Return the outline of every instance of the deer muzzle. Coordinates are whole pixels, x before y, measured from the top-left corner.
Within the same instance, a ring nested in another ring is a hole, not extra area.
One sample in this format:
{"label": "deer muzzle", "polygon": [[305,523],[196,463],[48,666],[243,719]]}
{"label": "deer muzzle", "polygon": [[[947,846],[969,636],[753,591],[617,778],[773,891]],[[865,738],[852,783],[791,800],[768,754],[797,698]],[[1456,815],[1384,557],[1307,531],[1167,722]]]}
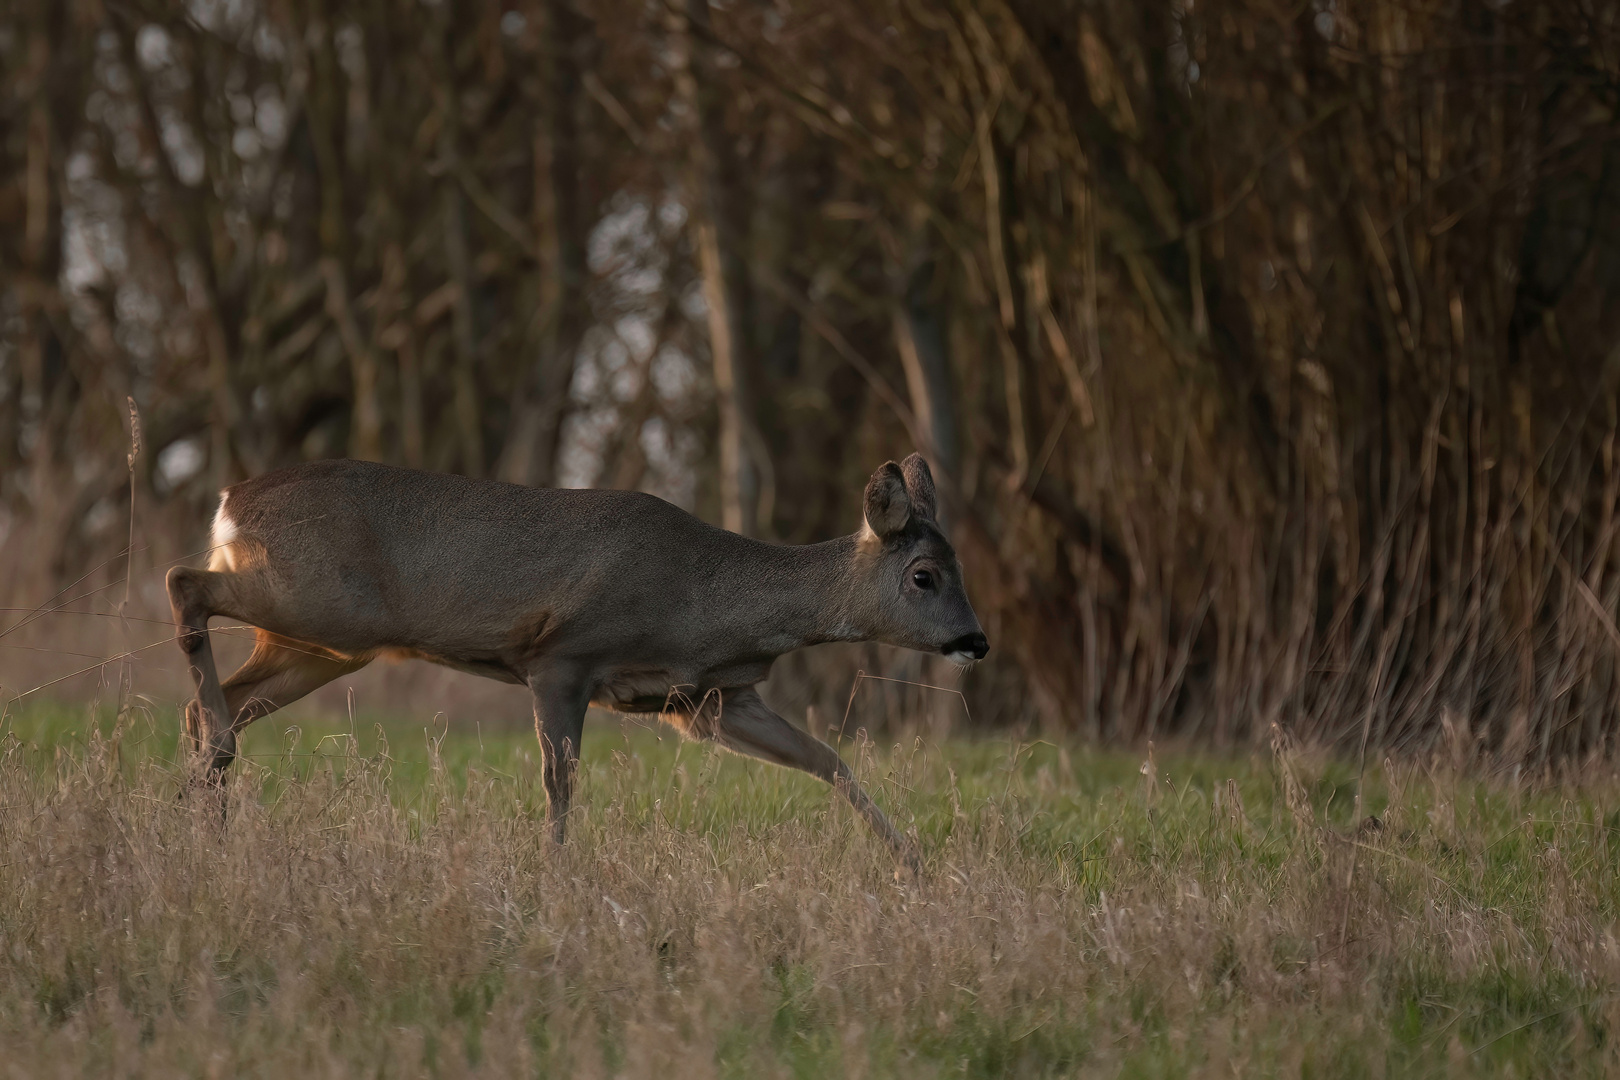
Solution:
{"label": "deer muzzle", "polygon": [[971,662],[983,659],[990,649],[986,635],[980,631],[958,637],[941,647],[941,652],[954,663],[964,665]]}

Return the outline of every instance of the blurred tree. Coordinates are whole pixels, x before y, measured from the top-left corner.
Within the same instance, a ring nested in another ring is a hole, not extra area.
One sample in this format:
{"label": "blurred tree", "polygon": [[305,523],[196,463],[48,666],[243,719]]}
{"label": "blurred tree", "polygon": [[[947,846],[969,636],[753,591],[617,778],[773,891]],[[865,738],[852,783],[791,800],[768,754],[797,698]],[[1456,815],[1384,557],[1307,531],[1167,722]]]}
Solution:
{"label": "blurred tree", "polygon": [[[997,652],[974,682],[975,714],[1130,740],[1175,731],[1224,739],[1265,736],[1274,721],[1351,746],[1425,747],[1449,715],[1510,758],[1612,749],[1620,720],[1617,424],[1620,16],[1573,0],[1531,5],[1324,0],[1298,5],[986,0],[647,5],[629,0],[300,0],[296,3],[17,0],[0,13],[0,542],[10,566],[77,577],[120,543],[122,394],[132,392],[150,419],[150,493],[177,529],[199,530],[218,482],[301,459],[342,453],[531,482],[646,486],[738,531],[802,542],[854,526],[862,480],[882,458],[927,450]],[[922,659],[889,659],[892,670],[936,679]]]}

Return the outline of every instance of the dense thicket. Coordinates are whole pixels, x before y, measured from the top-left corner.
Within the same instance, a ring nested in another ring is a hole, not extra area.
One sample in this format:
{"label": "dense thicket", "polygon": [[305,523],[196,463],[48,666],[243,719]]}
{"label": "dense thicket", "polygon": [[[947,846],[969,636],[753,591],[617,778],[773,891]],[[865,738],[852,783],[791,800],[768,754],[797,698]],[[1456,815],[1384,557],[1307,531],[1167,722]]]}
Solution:
{"label": "dense thicket", "polygon": [[1107,737],[1264,735],[1273,721],[1354,745],[1419,745],[1449,727],[1513,758],[1607,749],[1619,729],[1616,381],[1620,374],[1620,8],[1581,0],[1314,0],[1308,3],[1076,0],[730,0],[194,0],[190,3],[13,0],[0,15],[0,559],[70,580],[124,544],[124,395],[140,403],[149,443],[136,477],[155,518],[185,522],[195,542],[218,483],[302,458],[347,454],[529,482],[646,486],[734,529],[794,542],[848,530],[873,464],[920,445],[944,483],[948,516],[1001,662],[977,682],[982,710]]}

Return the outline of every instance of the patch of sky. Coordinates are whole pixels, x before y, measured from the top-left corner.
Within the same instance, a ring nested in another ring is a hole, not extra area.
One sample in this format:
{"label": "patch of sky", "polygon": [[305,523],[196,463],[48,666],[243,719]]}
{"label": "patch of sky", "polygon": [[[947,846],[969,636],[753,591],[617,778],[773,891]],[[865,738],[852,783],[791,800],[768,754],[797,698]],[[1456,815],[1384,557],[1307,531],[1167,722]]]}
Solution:
{"label": "patch of sky", "polygon": [[698,370],[691,359],[683,350],[671,345],[667,345],[659,350],[650,367],[650,377],[661,402],[667,407],[675,407],[690,400],[699,388]]}
{"label": "patch of sky", "polygon": [[288,123],[287,111],[277,88],[266,83],[254,91],[254,123],[266,146],[272,148],[279,147],[287,137]]}
{"label": "patch of sky", "polygon": [[206,465],[207,453],[201,436],[192,436],[173,441],[156,455],[154,485],[161,492],[171,491],[198,475]]}
{"label": "patch of sky", "polygon": [[256,23],[261,13],[259,4],[254,0],[189,0],[187,10],[195,21],[210,32],[233,38],[240,38]]}
{"label": "patch of sky", "polygon": [[172,43],[167,30],[154,24],[147,24],[137,32],[135,44],[137,58],[147,71],[156,71],[172,63]]}

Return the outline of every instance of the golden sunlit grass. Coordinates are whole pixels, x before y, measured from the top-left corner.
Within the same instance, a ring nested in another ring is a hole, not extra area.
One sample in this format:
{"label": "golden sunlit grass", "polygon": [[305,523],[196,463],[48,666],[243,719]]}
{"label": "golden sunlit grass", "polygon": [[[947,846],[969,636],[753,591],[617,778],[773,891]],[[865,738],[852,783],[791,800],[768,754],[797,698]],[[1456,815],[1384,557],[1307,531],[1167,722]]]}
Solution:
{"label": "golden sunlit grass", "polygon": [[845,750],[923,846],[930,871],[918,886],[896,884],[887,853],[819,783],[645,731],[593,720],[585,744],[581,805],[566,849],[546,843],[532,735],[359,726],[361,734],[265,721],[250,731],[224,823],[199,800],[176,801],[173,717],[137,718],[124,729],[43,705],[5,720],[0,782],[0,1074],[215,1075],[1038,1076],[1606,1074],[1620,1065],[1620,962],[1614,930],[1620,891],[1620,779],[1594,772],[1561,786],[1497,787],[1409,767],[1377,769],[1367,799],[1383,826],[1352,832],[1353,772],[1309,755],[1135,757],[1003,740]]}

